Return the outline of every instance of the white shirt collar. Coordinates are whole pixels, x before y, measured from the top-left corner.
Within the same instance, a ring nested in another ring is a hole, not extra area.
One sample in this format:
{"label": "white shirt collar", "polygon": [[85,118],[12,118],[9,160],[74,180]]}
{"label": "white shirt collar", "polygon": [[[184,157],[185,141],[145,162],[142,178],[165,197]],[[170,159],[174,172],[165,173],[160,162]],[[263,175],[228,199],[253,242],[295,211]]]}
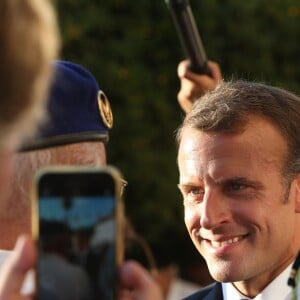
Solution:
{"label": "white shirt collar", "polygon": [[[268,285],[263,291],[254,298],[248,298],[255,300],[273,300],[277,299],[284,300],[292,300],[292,288],[287,285],[288,277],[289,277],[292,264],[291,264]],[[248,299],[243,295],[236,289],[232,283],[222,283],[222,288],[224,300],[233,300]]]}

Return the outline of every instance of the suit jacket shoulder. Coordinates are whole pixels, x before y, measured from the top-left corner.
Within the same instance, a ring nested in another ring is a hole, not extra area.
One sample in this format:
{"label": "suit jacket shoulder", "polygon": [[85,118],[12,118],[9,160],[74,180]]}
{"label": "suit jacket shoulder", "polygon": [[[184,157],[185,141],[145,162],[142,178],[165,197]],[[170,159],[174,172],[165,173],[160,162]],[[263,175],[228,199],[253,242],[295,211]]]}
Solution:
{"label": "suit jacket shoulder", "polygon": [[210,285],[187,297],[182,300],[223,300],[222,287],[221,283],[214,283]]}

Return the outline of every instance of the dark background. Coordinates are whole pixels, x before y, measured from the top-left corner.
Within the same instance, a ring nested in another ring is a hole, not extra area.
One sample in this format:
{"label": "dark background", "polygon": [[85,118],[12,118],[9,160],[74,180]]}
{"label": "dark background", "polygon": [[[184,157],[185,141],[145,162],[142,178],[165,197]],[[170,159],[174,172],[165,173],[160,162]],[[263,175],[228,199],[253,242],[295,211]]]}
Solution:
{"label": "dark background", "polygon": [[[176,146],[174,140],[174,132],[184,116],[176,100],[179,83],[177,76],[177,65],[184,56],[173,22],[164,0],[143,1],[119,0],[56,0],[56,5],[58,12],[63,39],[62,58],[82,64],[92,72],[110,100],[114,114],[114,125],[108,146],[108,161],[119,168],[129,182],[125,201],[127,214],[143,236],[147,239],[154,251],[159,265],[175,262],[181,267],[183,276],[187,277],[189,268],[203,263],[187,235],[183,220],[183,208],[180,194],[177,189],[178,175],[176,163]],[[209,59],[216,61],[220,64],[225,79],[240,78],[264,82],[285,88],[299,94],[300,88],[299,40],[300,34],[300,7],[299,0],[253,0],[249,1],[231,0],[191,0],[190,3]]]}

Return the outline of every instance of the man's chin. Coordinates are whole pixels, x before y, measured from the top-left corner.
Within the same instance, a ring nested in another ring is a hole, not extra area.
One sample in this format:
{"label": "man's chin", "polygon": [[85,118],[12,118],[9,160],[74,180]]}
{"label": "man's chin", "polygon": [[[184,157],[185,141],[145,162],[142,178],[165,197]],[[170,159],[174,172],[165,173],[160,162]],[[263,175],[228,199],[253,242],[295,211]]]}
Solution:
{"label": "man's chin", "polygon": [[242,276],[240,271],[236,263],[234,263],[226,261],[226,262],[219,261],[217,262],[208,263],[208,267],[210,274],[214,280],[218,281],[219,282],[233,282],[240,281]]}

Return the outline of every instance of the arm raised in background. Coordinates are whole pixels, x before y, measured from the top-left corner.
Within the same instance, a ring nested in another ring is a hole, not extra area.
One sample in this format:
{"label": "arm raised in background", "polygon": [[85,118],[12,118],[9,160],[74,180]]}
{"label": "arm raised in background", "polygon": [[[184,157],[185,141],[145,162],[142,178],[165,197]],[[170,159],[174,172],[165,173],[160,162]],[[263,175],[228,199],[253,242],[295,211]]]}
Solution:
{"label": "arm raised in background", "polygon": [[177,95],[178,102],[185,113],[188,113],[190,110],[194,101],[200,97],[207,91],[215,89],[218,83],[222,81],[222,76],[220,68],[218,64],[212,61],[208,61],[208,66],[210,70],[210,76],[203,74],[198,74],[191,71],[189,67],[189,60],[184,60],[179,63],[177,71],[178,76],[180,80],[180,89]]}

